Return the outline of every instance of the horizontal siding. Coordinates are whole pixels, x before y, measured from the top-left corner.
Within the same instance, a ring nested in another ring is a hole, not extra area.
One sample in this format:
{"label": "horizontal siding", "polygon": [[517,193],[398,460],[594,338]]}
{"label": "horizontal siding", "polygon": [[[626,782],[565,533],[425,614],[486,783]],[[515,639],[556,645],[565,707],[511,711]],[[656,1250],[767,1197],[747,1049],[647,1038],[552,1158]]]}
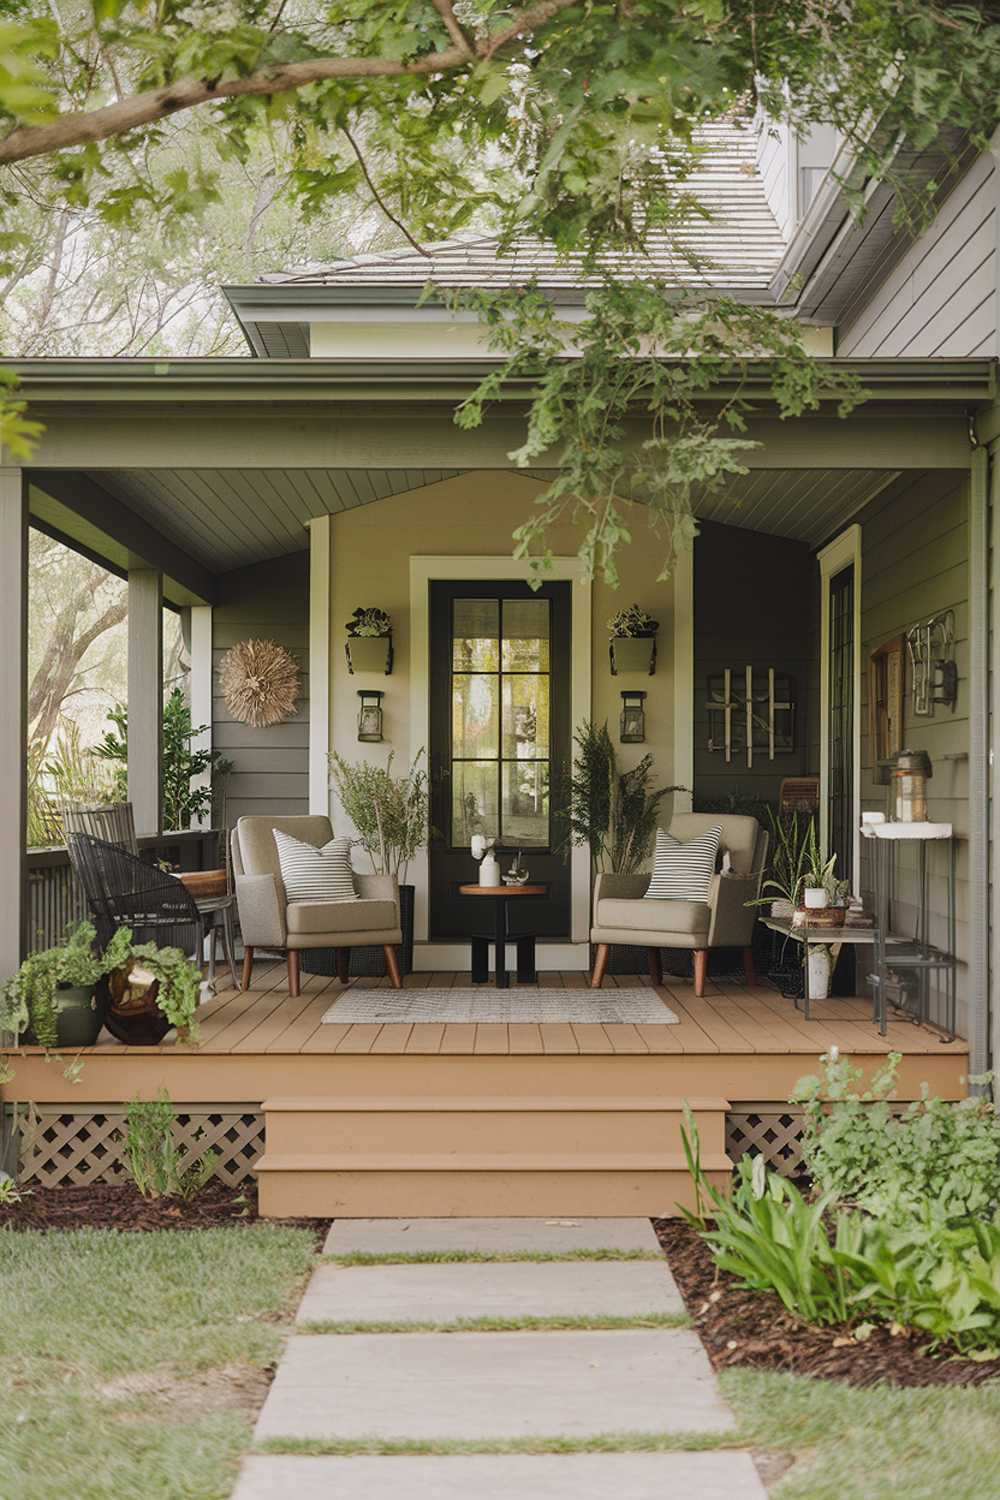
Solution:
{"label": "horizontal siding", "polygon": [[[958,980],[958,1026],[963,1035],[967,1029],[965,998],[969,937],[969,868],[968,863],[969,795],[968,488],[964,479],[938,474],[898,479],[862,513],[862,807],[867,810],[885,810],[888,790],[877,781],[869,732],[868,662],[871,651],[932,614],[950,608],[955,612],[958,700],[954,712],[939,705],[928,719],[912,714],[912,672],[906,660],[904,678],[904,742],[908,748],[927,750],[934,768],[929,788],[929,817],[953,823],[958,840],[956,907],[957,922],[956,943],[961,963]],[[945,848],[931,846],[928,856],[931,941],[947,945],[947,860]],[[916,913],[916,850],[904,850],[898,855],[896,920],[902,929],[912,932]],[[862,886],[868,899],[871,895],[870,848],[862,841]]]}
{"label": "horizontal siding", "polygon": [[996,206],[997,176],[991,155],[980,156],[945,200],[935,218],[898,262],[888,263],[872,277],[858,306],[849,310],[838,333],[837,351],[840,356],[940,356],[961,357],[997,353],[996,286]]}
{"label": "horizontal siding", "polygon": [[[230,572],[221,577],[218,601],[213,612],[213,744],[234,766],[226,785],[228,822],[248,814],[294,815],[308,813],[309,678],[308,673],[308,552],[301,553]],[[250,637],[272,639],[287,648],[299,664],[302,676],[296,715],[285,723],[260,729],[235,720],[218,690],[218,665],[227,648]]]}

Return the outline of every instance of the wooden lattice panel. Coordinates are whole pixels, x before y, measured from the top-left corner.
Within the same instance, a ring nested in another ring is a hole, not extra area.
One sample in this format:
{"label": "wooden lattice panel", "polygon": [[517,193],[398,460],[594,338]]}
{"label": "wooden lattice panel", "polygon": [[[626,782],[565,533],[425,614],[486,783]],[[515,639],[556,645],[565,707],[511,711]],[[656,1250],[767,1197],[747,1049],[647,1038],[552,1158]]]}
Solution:
{"label": "wooden lattice panel", "polygon": [[[20,1180],[49,1186],[123,1180],[126,1172],[122,1154],[126,1114],[120,1106],[96,1107],[85,1111],[48,1106],[26,1123],[23,1136]],[[214,1176],[236,1188],[252,1179],[253,1169],[264,1149],[264,1119],[259,1111],[231,1106],[214,1111],[203,1106],[194,1112],[178,1108],[174,1131],[177,1144],[192,1160],[210,1151],[214,1158]]]}
{"label": "wooden lattice panel", "polygon": [[766,1108],[729,1111],[726,1118],[726,1152],[734,1162],[745,1154],[759,1154],[763,1156],[767,1166],[783,1175],[793,1177],[801,1175],[804,1170],[801,1140],[802,1128],[802,1113],[792,1108]]}

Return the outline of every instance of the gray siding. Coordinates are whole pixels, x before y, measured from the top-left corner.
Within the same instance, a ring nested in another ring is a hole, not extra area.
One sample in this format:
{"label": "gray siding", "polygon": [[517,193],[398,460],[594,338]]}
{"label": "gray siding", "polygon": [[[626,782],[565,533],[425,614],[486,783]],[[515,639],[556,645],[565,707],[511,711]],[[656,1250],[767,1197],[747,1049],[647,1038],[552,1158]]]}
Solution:
{"label": "gray siding", "polygon": [[996,209],[997,175],[991,155],[980,156],[943,202],[935,218],[902,257],[877,269],[859,302],[847,312],[838,331],[837,353],[842,356],[988,356],[998,353],[996,294]]}
{"label": "gray siding", "polygon": [[[870,744],[867,665],[870,652],[931,614],[949,608],[955,610],[958,699],[955,711],[937,705],[931,718],[912,715],[912,674],[906,662],[904,697],[904,741],[908,748],[927,750],[935,768],[930,787],[929,815],[932,820],[953,822],[958,839],[957,950],[963,961],[968,957],[969,704],[968,659],[968,485],[964,477],[932,474],[900,478],[859,516],[862,527],[862,807],[879,811],[886,807],[886,788],[878,783]],[[932,942],[947,944],[945,849],[933,846],[929,854],[931,878]],[[915,861],[899,854],[899,925],[913,921]],[[959,1032],[966,1032],[964,962],[958,980]],[[870,894],[871,882],[867,848],[862,840],[863,889]]]}
{"label": "gray siding", "polygon": [[[818,771],[812,687],[818,589],[816,564],[811,549],[803,543],[734,527],[704,523],[695,545],[695,657],[694,754],[696,807],[732,796],[753,800],[776,801],[783,778]],[[770,760],[757,751],[753,768],[748,769],[742,752],[727,766],[722,751],[708,751],[708,677],[729,668],[741,673],[749,663],[761,675],[770,666],[793,677],[797,709],[795,750]]]}
{"label": "gray siding", "polygon": [[287,723],[258,729],[234,720],[218,691],[217,677],[213,679],[213,743],[235,766],[226,783],[227,819],[230,825],[241,815],[256,813],[291,815],[308,813],[308,753],[309,707],[308,648],[309,573],[307,551],[226,573],[219,579],[219,599],[213,613],[213,665],[216,671],[225,649],[248,637],[274,639],[287,648],[301,665],[302,685],[297,714]]}

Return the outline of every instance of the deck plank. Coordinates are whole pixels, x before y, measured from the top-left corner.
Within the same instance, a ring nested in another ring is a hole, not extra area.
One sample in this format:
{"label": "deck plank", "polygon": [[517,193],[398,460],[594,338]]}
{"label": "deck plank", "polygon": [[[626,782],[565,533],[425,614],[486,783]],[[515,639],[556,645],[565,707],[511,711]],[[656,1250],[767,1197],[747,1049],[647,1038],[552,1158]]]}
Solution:
{"label": "deck plank", "polygon": [[407,1049],[407,1045],[413,1028],[411,1023],[399,1022],[384,1025],[378,1036],[373,1043],[370,1050],[374,1053],[404,1053]]}
{"label": "deck plank", "polygon": [[476,1027],[474,1023],[461,1023],[454,1022],[445,1024],[444,1033],[440,1051],[449,1054],[471,1054],[475,1051]]}
{"label": "deck plank", "polygon": [[507,1023],[477,1023],[474,1047],[475,1055],[506,1055],[509,1051],[509,1039]]}
{"label": "deck plank", "polygon": [[354,1053],[365,1054],[369,1053],[382,1028],[381,1023],[355,1023],[349,1025],[345,1034],[338,1043],[335,1050],[339,1053]]}
{"label": "deck plank", "polygon": [[572,1026],[566,1022],[549,1022],[540,1024],[540,1032],[543,1049],[546,1055],[554,1055],[577,1054],[579,1049]]}
{"label": "deck plank", "polygon": [[508,1032],[511,1052],[521,1055],[528,1054],[540,1054],[544,1051],[539,1024],[535,1022],[518,1022],[509,1024]]}
{"label": "deck plank", "polygon": [[310,998],[308,1006],[277,1035],[265,1048],[265,1053],[296,1053],[302,1050],[307,1042],[318,1033],[323,1034],[332,1029],[327,1025],[322,1024],[322,1018],[330,1008],[338,992],[336,986]]}
{"label": "deck plank", "polygon": [[445,1029],[444,1023],[426,1022],[413,1024],[405,1049],[407,1053],[414,1053],[435,1054],[440,1051]]}
{"label": "deck plank", "polygon": [[648,1054],[648,1049],[637,1029],[634,1025],[619,1023],[603,1023],[604,1030],[616,1054]]}

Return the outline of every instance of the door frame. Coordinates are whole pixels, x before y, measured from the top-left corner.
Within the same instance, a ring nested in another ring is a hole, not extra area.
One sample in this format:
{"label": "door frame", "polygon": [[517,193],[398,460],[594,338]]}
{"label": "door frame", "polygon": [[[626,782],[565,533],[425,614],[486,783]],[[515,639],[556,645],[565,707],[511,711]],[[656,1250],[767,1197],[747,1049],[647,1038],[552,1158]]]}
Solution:
{"label": "door frame", "polygon": [[819,832],[823,858],[827,857],[829,834],[830,722],[830,599],[832,578],[853,564],[853,620],[854,654],[852,680],[853,709],[852,742],[853,779],[852,792],[853,851],[853,885],[858,886],[861,870],[862,690],[861,590],[862,586],[862,527],[854,522],[816,554],[821,576],[820,621],[820,787]]}
{"label": "door frame", "polygon": [[[526,564],[509,556],[456,555],[452,556],[410,556],[410,744],[410,760],[420,748],[428,748],[430,736],[429,617],[430,582],[435,581],[528,581]],[[555,557],[546,573],[546,581],[575,583],[571,596],[570,711],[572,730],[591,714],[592,635],[592,589],[585,579],[583,562],[575,557]],[[577,846],[570,851],[570,928],[572,945],[583,944],[589,956],[590,912],[590,855],[586,846]],[[429,858],[427,849],[420,851],[415,862],[415,941],[427,944],[429,927]],[[442,949],[441,968],[461,966],[444,962],[445,949],[465,950],[461,944],[434,944]],[[578,967],[566,962],[561,967]],[[540,954],[540,966],[546,966]]]}

